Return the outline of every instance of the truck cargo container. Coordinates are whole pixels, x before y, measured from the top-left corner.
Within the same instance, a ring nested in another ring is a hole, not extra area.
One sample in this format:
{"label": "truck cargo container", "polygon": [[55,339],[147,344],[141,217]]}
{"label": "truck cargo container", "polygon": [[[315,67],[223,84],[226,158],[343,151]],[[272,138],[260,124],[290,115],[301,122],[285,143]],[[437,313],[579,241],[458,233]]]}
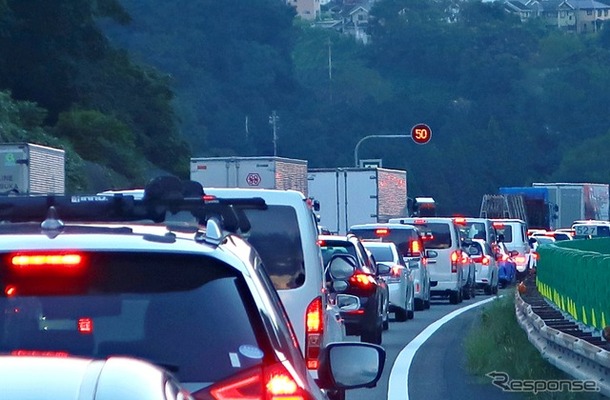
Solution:
{"label": "truck cargo container", "polygon": [[551,229],[564,228],[569,228],[574,221],[583,220],[596,220],[609,221],[609,185],[596,183],[533,183],[532,187],[546,188],[548,191],[548,197],[551,204],[557,205],[557,218],[551,221]]}
{"label": "truck cargo container", "polygon": [[527,223],[528,229],[553,229],[557,215],[556,208],[556,204],[549,199],[549,192],[548,188],[540,186],[541,187],[501,187],[498,192],[502,195],[520,195],[523,199],[523,203],[525,211],[525,217],[524,221]]}
{"label": "truck cargo container", "polygon": [[308,190],[309,196],[320,203],[319,218],[319,223],[331,231],[340,234],[345,234],[351,225],[364,223],[387,222],[390,218],[407,216],[407,171],[375,167],[373,168],[346,168],[310,169],[308,173]]}
{"label": "truck cargo container", "polygon": [[205,187],[231,188],[256,188],[289,190],[298,190],[306,196],[308,192],[307,175],[307,161],[278,157],[201,157],[199,158],[191,158],[190,167],[190,179],[199,182]]}
{"label": "truck cargo container", "polygon": [[31,143],[1,143],[0,148],[0,194],[8,195],[15,194],[56,194],[63,195],[65,191],[65,150]]}

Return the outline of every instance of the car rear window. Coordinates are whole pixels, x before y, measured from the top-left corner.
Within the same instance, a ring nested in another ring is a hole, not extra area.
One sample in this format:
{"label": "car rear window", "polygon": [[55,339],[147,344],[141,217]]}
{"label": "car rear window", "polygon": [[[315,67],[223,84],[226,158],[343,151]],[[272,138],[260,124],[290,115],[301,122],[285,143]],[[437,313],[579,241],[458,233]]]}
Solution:
{"label": "car rear window", "polygon": [[373,255],[377,262],[394,262],[394,254],[390,247],[384,246],[365,246]]}
{"label": "car rear window", "polygon": [[440,223],[428,222],[423,224],[418,223],[417,226],[422,234],[427,249],[446,249],[452,247],[451,225],[448,223]]}
{"label": "car rear window", "polygon": [[320,243],[320,247],[322,254],[324,265],[327,265],[330,260],[334,255],[339,254],[348,254],[354,257],[358,258],[357,252],[355,246],[351,242],[347,241],[333,241],[325,240]]}
{"label": "car rear window", "polygon": [[270,205],[266,210],[244,210],[251,225],[251,229],[246,236],[248,241],[254,246],[263,261],[266,270],[277,290],[298,288],[305,283],[305,271],[302,241],[296,211],[292,206]]}
{"label": "car rear window", "polygon": [[478,222],[466,222],[466,237],[472,239],[480,239],[487,240],[486,231],[486,227],[484,223]]}
{"label": "car rear window", "polygon": [[211,258],[199,256],[108,252],[83,254],[83,262],[74,273],[66,275],[61,269],[14,272],[5,254],[0,265],[3,288],[0,300],[0,353],[33,354],[37,352],[60,352],[72,355],[99,357],[122,355],[138,357],[165,367],[174,373],[181,381],[198,382],[213,382],[260,363],[264,354],[269,354],[268,344],[258,341],[255,332],[263,327],[249,290],[240,274],[227,265]]}
{"label": "car rear window", "polygon": [[[395,244],[400,254],[404,257],[409,256],[409,242],[413,237],[417,237],[417,233],[414,229],[402,228],[379,228],[367,227],[365,228],[355,227],[350,229],[350,232],[354,234],[363,240],[367,240],[376,239],[385,242],[391,242]],[[384,232],[381,234],[379,233],[380,229]],[[378,257],[375,256],[379,260]]]}

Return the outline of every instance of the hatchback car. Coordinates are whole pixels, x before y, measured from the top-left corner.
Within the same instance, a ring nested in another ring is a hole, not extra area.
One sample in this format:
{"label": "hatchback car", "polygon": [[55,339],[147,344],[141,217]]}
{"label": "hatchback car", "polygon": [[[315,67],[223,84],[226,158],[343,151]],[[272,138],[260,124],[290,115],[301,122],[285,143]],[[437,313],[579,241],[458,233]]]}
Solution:
{"label": "hatchback car", "polygon": [[325,262],[329,263],[335,255],[345,254],[350,256],[354,267],[353,273],[346,281],[346,285],[342,287],[333,284],[329,289],[340,293],[352,295],[359,298],[359,308],[340,312],[344,319],[348,335],[360,335],[362,341],[372,343],[381,344],[384,321],[387,319],[389,296],[387,285],[380,274],[385,269],[389,271],[389,267],[384,266],[378,271],[377,266],[373,264],[371,259],[362,243],[356,236],[349,234],[345,236],[335,235],[320,235],[318,241]]}
{"label": "hatchback car", "polygon": [[[230,231],[247,231],[249,223],[242,210],[267,207],[261,198],[235,201],[204,196],[181,198],[181,193],[172,192],[164,196],[149,196],[138,202],[130,196],[51,196],[0,198],[0,271],[2,290],[0,294],[0,353],[67,355],[103,358],[120,355],[139,358],[167,368],[196,399],[238,398],[246,395],[262,398],[280,393],[309,398],[327,398],[322,389],[335,393],[346,389],[374,385],[381,371],[382,349],[373,345],[335,342],[317,350],[319,381],[315,381],[310,373],[287,314],[258,253],[250,244]],[[147,220],[162,222],[167,214],[186,210],[207,227],[136,224],[128,220]],[[321,302],[309,323],[313,331],[322,323]],[[359,371],[342,371],[337,359],[357,364]],[[376,374],[367,374],[370,367]]]}
{"label": "hatchback car", "polygon": [[402,322],[414,318],[414,294],[413,279],[409,268],[393,242],[386,242],[370,241],[364,240],[363,243],[366,248],[373,253],[377,263],[386,265],[390,269],[384,274],[379,274],[384,278],[388,285],[389,291],[389,311],[394,313],[396,321]]}
{"label": "hatchback car", "polygon": [[413,278],[415,303],[415,310],[424,310],[430,308],[430,277],[425,248],[419,229],[415,226],[403,224],[375,223],[362,224],[352,225],[349,232],[354,234],[362,240],[375,240],[394,243],[410,270]]}
{"label": "hatchback car", "polygon": [[534,253],[528,239],[526,223],[518,219],[492,219],[493,223],[498,235],[498,241],[502,241],[506,246],[509,251],[515,251],[518,253],[513,258],[518,274],[526,274],[531,269],[535,268],[536,262]]}
{"label": "hatchback car", "polygon": [[466,242],[466,248],[469,255],[475,263],[476,273],[476,279],[477,287],[483,289],[485,293],[489,295],[498,293],[498,263],[494,254],[491,246],[486,240],[480,239],[472,239]]}
{"label": "hatchback car", "polygon": [[15,400],[28,400],[42,398],[57,400],[108,400],[127,399],[150,400],[192,400],[193,398],[167,370],[142,360],[124,357],[111,357],[107,359],[96,359],[80,357],[45,356],[41,351],[40,355],[24,355],[0,356],[0,397]]}

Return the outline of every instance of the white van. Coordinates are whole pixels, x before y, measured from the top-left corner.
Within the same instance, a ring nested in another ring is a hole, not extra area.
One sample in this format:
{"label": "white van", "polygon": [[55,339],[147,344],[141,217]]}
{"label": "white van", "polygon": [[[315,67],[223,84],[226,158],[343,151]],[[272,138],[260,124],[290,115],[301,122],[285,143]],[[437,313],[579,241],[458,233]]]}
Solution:
{"label": "white van", "polygon": [[517,219],[492,219],[493,225],[497,232],[498,240],[504,242],[508,251],[517,251],[519,254],[514,257],[517,271],[522,273],[535,266],[535,259],[532,247],[530,246],[527,234],[527,225],[523,220]]}
{"label": "white van", "polygon": [[204,188],[206,194],[224,198],[249,198],[256,197],[264,199],[268,207],[266,210],[244,210],[251,225],[251,229],[245,237],[257,250],[286,310],[309,368],[315,377],[318,363],[317,355],[320,349],[329,343],[345,340],[345,326],[342,319],[338,316],[338,309],[330,306],[328,302],[321,250],[317,242],[318,234],[315,216],[310,204],[301,192],[290,190],[234,188]]}
{"label": "white van", "polygon": [[414,225],[419,229],[424,240],[424,246],[427,251],[427,263],[430,277],[431,295],[448,297],[451,304],[456,304],[462,301],[463,297],[472,295],[476,284],[474,263],[470,262],[468,257],[464,257],[459,228],[454,219],[449,217],[416,217],[412,218],[391,218],[388,223],[396,223]]}

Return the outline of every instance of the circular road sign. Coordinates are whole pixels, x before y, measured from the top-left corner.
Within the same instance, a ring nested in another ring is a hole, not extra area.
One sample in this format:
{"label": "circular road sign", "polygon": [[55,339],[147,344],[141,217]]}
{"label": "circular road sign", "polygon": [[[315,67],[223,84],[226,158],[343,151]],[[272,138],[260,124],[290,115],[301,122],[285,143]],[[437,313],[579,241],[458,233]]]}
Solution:
{"label": "circular road sign", "polygon": [[426,144],[431,140],[432,132],[429,126],[425,124],[421,123],[414,126],[411,130],[411,136],[414,142],[418,144]]}
{"label": "circular road sign", "polygon": [[257,173],[249,173],[246,178],[246,181],[249,186],[259,186],[261,182],[261,176]]}

